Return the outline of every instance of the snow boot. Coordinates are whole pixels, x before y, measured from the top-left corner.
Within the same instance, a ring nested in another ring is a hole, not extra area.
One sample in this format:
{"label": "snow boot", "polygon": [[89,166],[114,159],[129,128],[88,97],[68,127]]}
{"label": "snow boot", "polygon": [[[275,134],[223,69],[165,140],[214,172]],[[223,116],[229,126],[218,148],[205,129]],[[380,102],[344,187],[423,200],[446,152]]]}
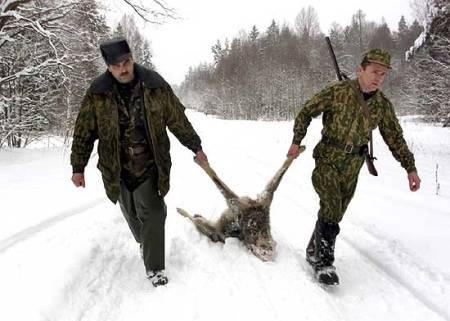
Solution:
{"label": "snow boot", "polygon": [[156,271],[148,271],[147,274],[147,278],[152,282],[153,286],[157,287],[158,286],[165,285],[168,283],[168,279],[164,272],[164,270],[158,270]]}
{"label": "snow boot", "polygon": [[306,259],[314,268],[316,279],[321,283],[327,285],[335,285],[339,284],[339,280],[336,269],[333,265],[334,261],[334,251],[336,238],[340,230],[338,223],[326,222],[320,219],[318,219],[312,236],[307,248]]}
{"label": "snow boot", "polygon": [[315,238],[316,228],[315,228],[312,234],[306,250],[306,260],[310,265],[314,267],[315,263],[316,265],[315,248]]}

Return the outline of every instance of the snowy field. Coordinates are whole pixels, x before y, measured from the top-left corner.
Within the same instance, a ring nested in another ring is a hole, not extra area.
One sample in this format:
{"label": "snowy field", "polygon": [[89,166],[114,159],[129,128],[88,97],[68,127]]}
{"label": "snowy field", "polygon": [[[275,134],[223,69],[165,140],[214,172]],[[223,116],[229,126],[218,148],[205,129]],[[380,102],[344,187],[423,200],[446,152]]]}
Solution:
{"label": "snowy field", "polygon": [[[146,280],[138,249],[117,206],[106,199],[94,155],[86,171],[87,189],[75,189],[70,180],[69,152],[56,139],[48,139],[23,150],[0,149],[0,318],[5,321],[118,320],[281,320],[359,320],[450,320],[450,153],[450,129],[418,124],[402,118],[406,140],[415,154],[422,185],[421,191],[409,193],[406,173],[393,158],[376,131],[375,140],[376,164],[380,177],[373,177],[363,168],[356,194],[343,220],[336,246],[336,265],[341,281],[340,287],[327,289],[317,285],[304,258],[305,248],[316,220],[318,201],[310,180],[313,167],[312,150],[320,136],[320,120],[313,121],[304,142],[308,149],[291,166],[275,195],[271,210],[272,234],[277,243],[277,254],[274,262],[265,263],[257,259],[237,240],[228,238],[226,244],[214,244],[199,234],[190,222],[176,213],[176,206],[212,218],[218,218],[225,206],[222,196],[207,176],[192,160],[192,154],[171,137],[173,166],[170,192],[166,198],[168,213],[166,228],[166,260],[169,285],[155,288]],[[283,162],[292,138],[292,122],[224,121],[188,111],[189,117],[200,135],[211,165],[222,179],[239,195],[256,196]]]}

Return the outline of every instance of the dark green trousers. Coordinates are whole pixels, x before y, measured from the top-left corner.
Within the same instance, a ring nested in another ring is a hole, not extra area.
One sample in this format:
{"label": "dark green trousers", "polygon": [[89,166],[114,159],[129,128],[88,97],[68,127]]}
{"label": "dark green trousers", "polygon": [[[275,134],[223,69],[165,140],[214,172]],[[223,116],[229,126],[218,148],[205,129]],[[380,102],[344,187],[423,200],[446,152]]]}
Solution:
{"label": "dark green trousers", "polygon": [[121,192],[119,198],[119,203],[123,214],[127,222],[136,241],[143,246],[143,255],[146,271],[150,271],[161,270],[165,268],[165,222],[167,211],[163,197],[158,196],[157,181],[154,173],[133,191],[129,191],[122,181],[121,186]]}

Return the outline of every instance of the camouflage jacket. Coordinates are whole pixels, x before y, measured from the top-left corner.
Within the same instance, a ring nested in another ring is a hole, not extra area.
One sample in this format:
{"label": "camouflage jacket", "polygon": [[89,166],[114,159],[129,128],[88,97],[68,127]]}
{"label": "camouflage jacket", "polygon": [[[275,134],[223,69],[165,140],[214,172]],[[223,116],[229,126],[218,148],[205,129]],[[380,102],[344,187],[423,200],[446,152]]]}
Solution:
{"label": "camouflage jacket", "polygon": [[[402,129],[396,116],[392,105],[381,91],[377,90],[374,95],[369,98],[367,102],[370,112],[370,122],[364,115],[359,104],[357,95],[353,90],[349,83],[344,81],[331,84],[308,100],[300,111],[295,120],[293,143],[299,145],[306,134],[309,125],[311,121],[312,117],[316,117],[323,113],[322,121],[323,125],[322,135],[339,142],[356,146],[360,146],[368,143],[370,131],[378,127],[382,137],[395,158],[407,172],[416,171],[414,156],[410,151],[404,139]],[[355,85],[359,88],[357,80],[351,80]]]}
{"label": "camouflage jacket", "polygon": [[[111,73],[107,71],[93,81],[84,98],[75,124],[72,147],[71,162],[74,172],[83,172],[89,160],[95,142],[98,138],[98,162],[97,166],[101,172],[104,185],[108,198],[115,203],[120,193],[120,175],[121,171],[117,91],[115,93],[114,79]],[[138,75],[142,85],[144,110],[148,125],[148,137],[150,138],[158,174],[158,187],[160,195],[165,196],[169,189],[169,181],[171,165],[170,151],[170,142],[167,134],[166,127],[173,133],[182,144],[194,152],[201,150],[201,141],[184,113],[184,107],[162,77],[157,73],[135,64],[134,70]]]}

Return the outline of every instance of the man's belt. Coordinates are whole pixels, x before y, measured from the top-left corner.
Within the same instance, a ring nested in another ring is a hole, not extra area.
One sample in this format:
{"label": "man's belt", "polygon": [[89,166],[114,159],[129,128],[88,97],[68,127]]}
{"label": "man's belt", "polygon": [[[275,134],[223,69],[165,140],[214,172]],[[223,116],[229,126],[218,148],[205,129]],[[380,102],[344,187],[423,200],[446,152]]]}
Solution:
{"label": "man's belt", "polygon": [[322,142],[323,142],[328,145],[335,147],[347,153],[352,154],[356,154],[361,156],[365,155],[368,151],[368,145],[366,144],[359,146],[352,145],[348,144],[345,144],[329,138],[330,137],[324,136],[322,138]]}
{"label": "man's belt", "polygon": [[144,146],[132,146],[134,147],[128,146],[130,147],[126,147],[126,149],[125,149],[128,155],[132,156],[138,155],[146,151],[146,147]]}

